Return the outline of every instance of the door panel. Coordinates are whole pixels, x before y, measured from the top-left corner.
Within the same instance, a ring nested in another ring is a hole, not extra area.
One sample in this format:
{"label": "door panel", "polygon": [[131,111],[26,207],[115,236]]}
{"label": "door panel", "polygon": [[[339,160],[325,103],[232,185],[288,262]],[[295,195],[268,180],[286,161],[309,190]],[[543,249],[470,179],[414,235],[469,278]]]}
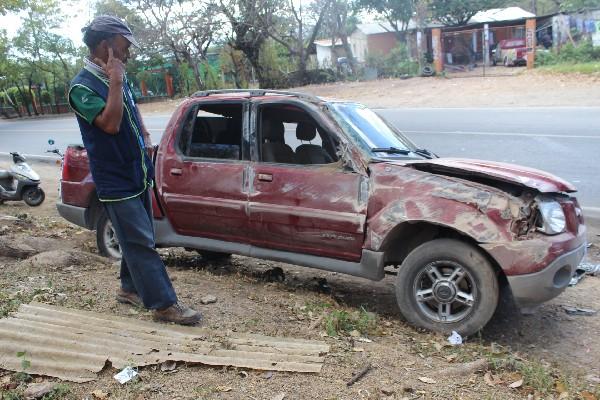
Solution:
{"label": "door panel", "polygon": [[243,243],[247,242],[248,225],[247,204],[248,198],[245,183],[246,170],[250,162],[240,159],[243,147],[242,132],[247,130],[248,118],[248,108],[245,102],[220,102],[218,103],[201,102],[194,108],[182,123],[178,135],[172,135],[164,153],[158,153],[157,166],[158,189],[168,218],[176,232],[183,235],[203,237]]}
{"label": "door panel", "polygon": [[244,242],[247,234],[247,216],[246,212],[247,194],[244,190],[243,182],[245,163],[239,162],[233,163],[202,161],[181,161],[173,159],[163,163],[165,173],[169,174],[171,169],[180,169],[182,174],[172,175],[164,180],[169,184],[164,185],[162,194],[166,207],[166,213],[174,228],[180,234],[213,238],[229,241]]}
{"label": "door panel", "polygon": [[366,181],[358,174],[342,172],[339,164],[312,167],[279,164],[257,163],[252,168],[252,172],[249,176],[250,182],[249,196],[250,238],[253,245],[290,251],[351,260],[356,260],[360,258],[364,236],[366,212]]}

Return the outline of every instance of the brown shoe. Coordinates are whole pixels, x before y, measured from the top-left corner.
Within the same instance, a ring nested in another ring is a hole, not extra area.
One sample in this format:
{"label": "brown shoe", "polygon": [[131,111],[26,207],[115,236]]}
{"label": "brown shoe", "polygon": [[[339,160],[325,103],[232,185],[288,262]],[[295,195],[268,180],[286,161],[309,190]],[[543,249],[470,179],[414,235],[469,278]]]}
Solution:
{"label": "brown shoe", "polygon": [[202,321],[203,318],[201,313],[194,310],[188,307],[181,303],[176,303],[171,306],[164,309],[154,310],[153,315],[154,319],[166,322],[171,322],[183,325],[193,325]]}
{"label": "brown shoe", "polygon": [[143,302],[137,293],[131,292],[127,292],[122,289],[118,289],[116,293],[116,300],[121,303],[126,304],[130,304],[139,307],[144,307]]}

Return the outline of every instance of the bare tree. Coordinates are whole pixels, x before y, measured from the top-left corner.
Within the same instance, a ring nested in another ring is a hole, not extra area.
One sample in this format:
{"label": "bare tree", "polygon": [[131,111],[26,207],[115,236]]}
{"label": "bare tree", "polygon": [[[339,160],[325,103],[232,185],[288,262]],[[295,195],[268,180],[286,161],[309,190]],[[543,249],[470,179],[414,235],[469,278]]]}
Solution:
{"label": "bare tree", "polygon": [[306,77],[308,60],[310,55],[310,50],[320,31],[326,16],[329,12],[336,13],[331,7],[335,0],[324,0],[313,3],[312,7],[304,9],[301,3],[297,8],[293,0],[290,0],[285,9],[283,15],[279,24],[274,24],[266,31],[272,39],[281,44],[296,61],[298,77],[301,83],[306,83]]}
{"label": "bare tree", "polygon": [[148,45],[149,50],[153,48],[156,52],[172,54],[177,64],[187,62],[192,70],[196,84],[200,90],[205,87],[199,68],[199,64],[206,59],[207,51],[224,23],[214,11],[217,5],[214,1],[210,0],[200,2],[171,0],[133,0],[134,5],[141,16],[145,26],[145,31],[141,41]]}
{"label": "bare tree", "polygon": [[260,87],[274,87],[276,84],[269,73],[269,66],[261,65],[260,58],[261,49],[269,36],[269,30],[273,26],[275,13],[280,10],[280,2],[276,0],[220,0],[220,9],[226,17],[230,24],[231,34],[228,40],[231,47],[242,52],[243,52],[255,71],[258,78]]}

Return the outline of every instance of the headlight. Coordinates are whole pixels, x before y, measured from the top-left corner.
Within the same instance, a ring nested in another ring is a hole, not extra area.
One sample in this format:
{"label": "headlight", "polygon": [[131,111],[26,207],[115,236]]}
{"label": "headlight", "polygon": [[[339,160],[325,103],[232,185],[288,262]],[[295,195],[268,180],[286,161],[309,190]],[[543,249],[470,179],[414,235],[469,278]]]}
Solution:
{"label": "headlight", "polygon": [[550,200],[538,200],[538,206],[541,217],[541,220],[538,224],[538,229],[547,234],[552,235],[560,233],[564,231],[566,226],[566,219],[562,207],[558,202]]}

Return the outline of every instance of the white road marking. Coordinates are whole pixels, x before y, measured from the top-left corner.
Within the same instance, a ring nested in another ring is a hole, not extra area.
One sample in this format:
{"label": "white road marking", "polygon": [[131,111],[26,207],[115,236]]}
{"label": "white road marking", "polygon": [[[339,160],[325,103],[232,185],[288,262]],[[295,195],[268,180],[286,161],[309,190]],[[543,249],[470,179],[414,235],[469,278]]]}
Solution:
{"label": "white road marking", "polygon": [[507,132],[488,132],[466,131],[431,131],[423,130],[417,131],[405,130],[401,130],[402,133],[431,134],[463,135],[497,136],[507,136],[530,137],[560,138],[590,139],[600,139],[600,136],[573,135],[563,134],[541,134],[529,133]]}

